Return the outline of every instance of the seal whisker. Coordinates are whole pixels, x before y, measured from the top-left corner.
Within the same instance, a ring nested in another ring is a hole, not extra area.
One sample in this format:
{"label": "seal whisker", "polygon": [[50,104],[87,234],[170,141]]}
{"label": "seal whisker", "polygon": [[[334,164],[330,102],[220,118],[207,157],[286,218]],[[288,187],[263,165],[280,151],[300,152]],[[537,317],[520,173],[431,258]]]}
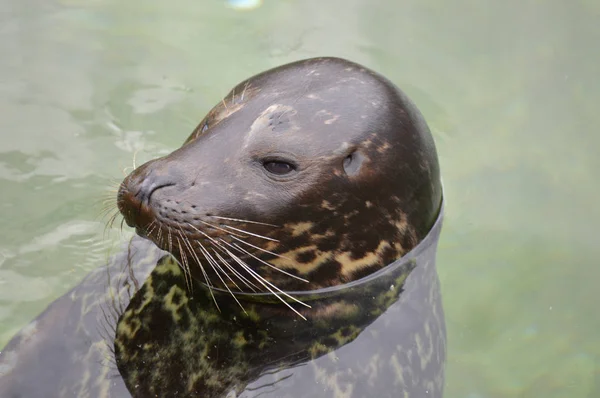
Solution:
{"label": "seal whisker", "polygon": [[117,194],[120,187],[120,182],[115,181],[113,184],[112,182],[110,186],[104,188],[98,198],[93,200],[93,203],[103,203],[114,202],[115,194]]}
{"label": "seal whisker", "polygon": [[221,276],[217,268],[226,275],[229,279],[231,281],[235,284],[231,279],[228,274],[223,272],[222,268],[218,265],[214,259],[210,254],[199,241],[196,241],[198,244],[205,257],[219,278],[230,294],[246,315],[247,313],[244,308],[237,298],[230,289]]}
{"label": "seal whisker", "polygon": [[[233,258],[232,259],[237,262],[237,260],[242,261],[238,256],[236,256],[222,245],[219,242],[219,245],[226,254],[231,255],[229,256]],[[233,249],[240,250],[238,249],[230,243],[224,240],[220,239],[220,242],[228,246]],[[261,290],[258,286],[254,285],[258,290]],[[260,277],[264,279],[261,275],[257,275]]]}
{"label": "seal whisker", "polygon": [[240,98],[240,101],[243,101],[244,100],[244,96],[246,91],[250,84],[249,80],[247,80],[245,85]]}
{"label": "seal whisker", "polygon": [[108,217],[105,223],[104,224],[103,232],[103,236],[105,239],[107,238],[109,229],[112,229],[113,225],[116,220],[120,215],[120,213],[117,208],[117,210],[114,210],[112,215],[107,214],[104,218]]}
{"label": "seal whisker", "polygon": [[265,249],[259,247],[255,245],[249,243],[232,235],[230,235],[231,238],[242,243],[254,248],[258,250],[272,255],[280,258],[292,261],[293,260],[288,257],[284,256]]}
{"label": "seal whisker", "polygon": [[[218,230],[223,231],[221,232],[231,233],[231,232],[217,226],[201,220],[198,221],[208,226]],[[237,235],[235,236],[244,237],[243,235],[239,235],[235,234]],[[192,225],[190,224],[188,223],[188,225]]]}
{"label": "seal whisker", "polygon": [[160,224],[158,227],[157,242],[160,244],[162,244],[162,231],[163,231],[161,227],[160,228]]}
{"label": "seal whisker", "polygon": [[279,242],[279,240],[272,238],[267,237],[257,234],[246,231],[233,227],[226,225],[224,225],[224,227],[230,229],[240,232],[256,237],[267,240],[277,242]]}
{"label": "seal whisker", "polygon": [[104,224],[103,233],[103,239],[105,239],[107,238],[109,229],[111,229],[115,220],[120,214],[121,213],[117,210],[115,210],[114,214],[108,218],[107,222]]}
{"label": "seal whisker", "polygon": [[155,226],[151,228],[147,231],[146,235],[149,237],[153,234],[157,227]]}
{"label": "seal whisker", "polygon": [[[233,272],[243,282],[252,290],[257,291],[247,284],[249,283],[257,289],[259,288],[253,284],[245,278],[240,274],[232,267],[219,255],[219,257],[225,266]],[[211,241],[215,246],[221,250],[226,251],[219,242],[204,232],[200,230],[194,226],[192,224],[188,223],[189,226],[204,236]]]}
{"label": "seal whisker", "polygon": [[[191,273],[186,253],[181,244],[181,242],[177,236],[176,239],[178,243],[180,254],[182,261],[183,264],[181,266],[183,270],[184,274],[184,278],[188,289],[188,291],[192,292],[191,281]],[[185,245],[185,241],[184,239],[184,243]],[[183,235],[182,238],[183,240]]]}
{"label": "seal whisker", "polygon": [[129,174],[128,170],[132,167],[128,166],[126,166],[122,169],[122,173],[125,177],[126,176]]}
{"label": "seal whisker", "polygon": [[139,151],[139,149],[136,149],[133,154],[132,164],[133,168],[134,171],[137,168],[136,163],[136,158],[137,154]]}
{"label": "seal whisker", "polygon": [[[218,257],[222,264],[226,267],[234,274],[251,290],[255,293],[260,290],[259,288],[246,278],[227,262],[219,253],[214,250],[213,249],[213,253]],[[220,248],[219,249],[226,253],[226,249],[218,247]],[[241,293],[244,290],[238,288],[238,289]]]}
{"label": "seal whisker", "polygon": [[296,275],[294,275],[267,262],[255,256],[246,250],[242,248],[238,245],[234,243],[233,246],[237,248],[240,251],[252,257],[267,266],[293,278],[297,279],[306,283],[309,283],[309,281]]}
{"label": "seal whisker", "polygon": [[262,277],[253,270],[233,253],[228,250],[229,255],[252,276],[261,284],[272,294],[295,313],[304,320],[307,320],[303,315],[280,296],[281,294],[298,303],[311,309],[311,306],[301,301],[278,288]]}
{"label": "seal whisker", "polygon": [[201,234],[208,239],[214,242],[216,242],[213,238],[193,225],[189,223],[187,223],[187,225],[194,229],[197,232]]}
{"label": "seal whisker", "polygon": [[156,228],[157,227],[156,220],[154,220],[146,227],[147,231],[147,235],[150,236]]}
{"label": "seal whisker", "polygon": [[[291,299],[311,309],[311,306],[299,300],[294,297],[283,291],[267,280],[255,271],[236,255],[227,249],[225,249],[230,256],[247,271],[254,277],[258,277],[257,281],[263,285],[263,281],[267,284],[275,289],[279,292]],[[223,240],[220,241],[233,248],[237,248],[229,243]],[[273,293],[271,289],[268,290]]]}
{"label": "seal whisker", "polygon": [[97,214],[95,218],[96,220],[100,219],[104,219],[107,215],[113,212],[113,211],[118,208],[113,204],[105,204],[99,209]]}
{"label": "seal whisker", "polygon": [[96,220],[105,218],[116,210],[118,213],[118,209],[116,206],[112,205],[108,205],[106,206],[100,210],[96,218]]}
{"label": "seal whisker", "polygon": [[207,274],[199,259],[193,250],[192,252],[196,259],[203,275],[211,296],[215,305],[219,312],[221,312],[220,308],[217,302],[213,292],[213,287]]}
{"label": "seal whisker", "polygon": [[110,193],[109,192],[106,196],[102,197],[95,201],[94,200],[93,207],[100,206],[100,210],[112,209],[113,208],[117,206],[117,205],[114,199],[114,195]]}
{"label": "seal whisker", "polygon": [[[255,284],[247,278],[231,264],[222,256],[217,254],[224,265],[229,269],[247,286],[255,293],[261,291],[261,288]],[[228,255],[230,258],[230,252],[224,247],[217,242],[218,248],[221,252],[222,251],[224,255]]]}
{"label": "seal whisker", "polygon": [[112,216],[108,219],[106,224],[105,227],[105,231],[113,226],[114,222],[116,219],[120,214],[120,213],[117,209]]}
{"label": "seal whisker", "polygon": [[[224,275],[228,278],[238,291],[242,291],[235,281],[227,273],[218,263],[211,255],[211,257],[215,262],[215,264]],[[214,255],[219,257],[221,261],[221,259],[222,259],[214,249],[212,249]],[[225,264],[227,265],[226,261]]]}
{"label": "seal whisker", "polygon": [[234,218],[211,215],[210,217],[220,219],[238,222],[245,223],[256,224],[260,225],[276,227],[280,227],[280,226],[272,224],[255,221]]}
{"label": "seal whisker", "polygon": [[173,252],[172,249],[172,236],[170,227],[167,226],[168,234],[168,250],[171,254]]}
{"label": "seal whisker", "polygon": [[[193,249],[190,239],[184,236],[183,232],[180,227],[179,232],[179,234],[183,240],[184,244],[192,257],[195,258],[200,267],[202,267],[202,265],[194,250]],[[193,278],[191,273],[191,269],[188,262],[187,267],[187,272],[186,279],[188,275],[189,277],[189,291],[193,293]]]}
{"label": "seal whisker", "polygon": [[111,208],[116,206],[116,204],[112,193],[109,193],[106,197],[102,197],[95,201],[94,202],[94,206],[98,205],[102,205],[102,209]]}

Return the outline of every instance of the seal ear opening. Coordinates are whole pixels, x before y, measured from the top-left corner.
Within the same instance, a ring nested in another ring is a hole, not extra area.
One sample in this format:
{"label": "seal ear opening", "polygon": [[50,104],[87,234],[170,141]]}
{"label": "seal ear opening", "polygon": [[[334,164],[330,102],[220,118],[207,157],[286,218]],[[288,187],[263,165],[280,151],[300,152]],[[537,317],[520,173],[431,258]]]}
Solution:
{"label": "seal ear opening", "polygon": [[365,157],[358,151],[354,151],[345,158],[343,162],[343,166],[344,170],[348,176],[356,176],[360,171],[360,169],[364,161]]}

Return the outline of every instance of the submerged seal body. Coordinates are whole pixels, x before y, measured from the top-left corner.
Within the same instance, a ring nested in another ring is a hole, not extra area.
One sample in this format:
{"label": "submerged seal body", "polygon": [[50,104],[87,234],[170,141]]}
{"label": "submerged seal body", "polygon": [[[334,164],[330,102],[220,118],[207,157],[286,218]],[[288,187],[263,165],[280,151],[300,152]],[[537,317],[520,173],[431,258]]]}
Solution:
{"label": "submerged seal body", "polygon": [[[48,349],[48,336],[71,341],[55,345],[63,349],[86,340],[95,343],[60,356],[61,365],[52,365],[68,376],[83,371],[85,383],[54,375],[50,384],[60,393],[71,391],[119,396],[126,390],[133,396],[282,397],[442,396],[445,353],[445,331],[434,258],[441,221],[442,192],[436,150],[427,125],[413,103],[387,79],[355,63],[336,58],[316,58],[288,64],[256,75],[238,85],[207,115],[180,148],[133,171],[122,183],[116,201],[125,221],[143,237],[132,240],[133,254],[113,263],[107,288],[90,295],[85,283],[70,293],[68,304],[55,303],[28,329],[14,339],[0,357],[0,390],[19,397],[25,381],[43,367],[29,365],[37,350]],[[56,335],[58,326],[52,320],[59,317],[73,323],[69,338]],[[104,358],[93,366],[88,360]],[[56,355],[50,346],[47,358]]]}

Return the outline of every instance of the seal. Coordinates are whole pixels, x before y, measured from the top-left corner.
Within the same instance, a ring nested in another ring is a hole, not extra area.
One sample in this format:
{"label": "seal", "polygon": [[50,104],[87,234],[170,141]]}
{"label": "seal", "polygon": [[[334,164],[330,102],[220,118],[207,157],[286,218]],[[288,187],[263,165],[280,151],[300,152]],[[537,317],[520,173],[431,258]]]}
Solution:
{"label": "seal", "polygon": [[[121,184],[116,203],[127,224],[141,237],[132,239],[126,256],[117,257],[103,274],[95,272],[66,298],[61,298],[10,343],[0,357],[0,391],[11,397],[56,395],[77,392],[77,396],[120,396],[127,391],[131,396],[280,397],[442,396],[445,353],[445,329],[435,265],[435,247],[441,226],[442,190],[434,140],[420,112],[405,94],[384,77],[360,65],[338,58],[314,58],[277,67],[241,82],[211,110],[178,150],[136,168]],[[59,374],[53,374],[42,395],[24,382],[43,372],[39,352],[43,348]],[[73,323],[66,336],[58,334],[58,319]],[[108,289],[97,289],[101,274],[108,278]],[[67,355],[50,346],[49,337],[60,348],[72,348]]]}

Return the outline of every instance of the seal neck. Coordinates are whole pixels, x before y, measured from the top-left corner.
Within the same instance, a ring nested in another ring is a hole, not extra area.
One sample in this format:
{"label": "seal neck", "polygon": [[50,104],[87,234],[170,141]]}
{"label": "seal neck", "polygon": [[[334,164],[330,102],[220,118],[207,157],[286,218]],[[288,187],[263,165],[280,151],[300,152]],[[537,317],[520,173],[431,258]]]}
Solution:
{"label": "seal neck", "polygon": [[[436,220],[426,236],[412,250],[393,262],[371,274],[359,279],[343,284],[310,291],[281,291],[278,298],[272,293],[267,292],[253,293],[231,292],[222,288],[210,287],[213,292],[230,296],[233,295],[241,300],[268,303],[279,303],[283,300],[289,303],[300,300],[306,302],[317,300],[326,297],[336,296],[350,290],[361,289],[370,289],[377,285],[385,284],[398,279],[405,279],[414,268],[419,266],[420,260],[426,257],[435,256],[443,222],[444,210],[444,200],[442,200]],[[205,283],[197,282],[204,288],[210,289]]]}

